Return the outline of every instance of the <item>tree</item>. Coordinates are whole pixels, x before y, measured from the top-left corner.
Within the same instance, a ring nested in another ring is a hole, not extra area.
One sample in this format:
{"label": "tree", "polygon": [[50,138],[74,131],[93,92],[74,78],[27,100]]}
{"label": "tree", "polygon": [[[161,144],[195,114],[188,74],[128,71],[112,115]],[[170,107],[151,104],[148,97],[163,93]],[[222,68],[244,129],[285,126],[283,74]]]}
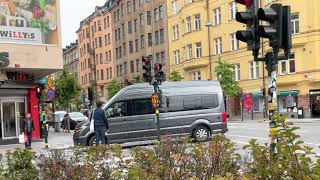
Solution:
{"label": "tree", "polygon": [[108,94],[108,98],[110,99],[121,90],[121,83],[120,85],[119,81],[115,80],[112,80],[107,87]]}
{"label": "tree", "polygon": [[137,75],[134,75],[136,76],[133,76],[132,80],[134,84],[141,83],[145,82],[139,77],[141,76]]}
{"label": "tree", "polygon": [[234,97],[239,95],[241,91],[241,89],[238,85],[238,83],[234,78],[234,67],[233,65],[226,62],[223,62],[219,59],[217,63],[217,65],[215,69],[215,72],[217,76],[217,78],[220,82],[223,92],[223,93],[225,97],[229,96],[230,97]]}
{"label": "tree", "polygon": [[168,79],[171,81],[180,81],[184,78],[180,75],[180,73],[174,70],[175,71],[172,71]]}
{"label": "tree", "polygon": [[[55,101],[67,111],[69,111],[70,104],[80,96],[81,87],[80,87],[79,83],[75,77],[69,72],[65,69],[64,69],[59,79],[56,83],[55,92],[56,90],[57,94],[55,100]],[[69,122],[68,123],[68,130],[70,130],[70,129]]]}

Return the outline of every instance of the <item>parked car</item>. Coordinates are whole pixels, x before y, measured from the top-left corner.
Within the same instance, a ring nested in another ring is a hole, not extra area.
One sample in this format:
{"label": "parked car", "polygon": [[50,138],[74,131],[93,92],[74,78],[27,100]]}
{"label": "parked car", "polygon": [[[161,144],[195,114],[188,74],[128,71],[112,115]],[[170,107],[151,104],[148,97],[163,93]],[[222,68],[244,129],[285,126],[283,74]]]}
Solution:
{"label": "parked car", "polygon": [[62,121],[61,126],[62,129],[68,129],[68,118],[70,118],[70,130],[74,130],[77,124],[78,124],[88,119],[86,116],[85,116],[80,112],[70,112],[72,113],[65,114]]}
{"label": "parked car", "polygon": [[[162,91],[162,104],[159,108],[160,112],[160,129],[162,135],[168,135],[173,137],[186,136],[190,136],[199,141],[206,141],[211,137],[213,133],[223,133],[227,132],[227,121],[222,91],[219,81],[184,81],[182,82],[165,82],[159,87]],[[129,86],[123,89],[114,96],[103,108],[106,112],[110,128],[106,135],[108,144],[117,143],[152,141],[157,138],[157,129],[154,112],[151,103],[151,96],[153,92],[153,87],[148,84],[143,83]],[[90,123],[89,121],[76,128],[73,138],[75,145],[93,145],[95,142],[95,133],[90,131]],[[89,119],[92,119],[91,115]]]}

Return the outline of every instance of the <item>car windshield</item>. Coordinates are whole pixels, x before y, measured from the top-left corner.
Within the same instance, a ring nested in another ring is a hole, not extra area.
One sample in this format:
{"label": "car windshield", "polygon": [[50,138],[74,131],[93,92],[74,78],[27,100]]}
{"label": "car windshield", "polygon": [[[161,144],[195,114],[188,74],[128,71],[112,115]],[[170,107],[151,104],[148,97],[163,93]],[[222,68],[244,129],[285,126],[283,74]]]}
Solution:
{"label": "car windshield", "polygon": [[83,118],[84,116],[82,113],[78,112],[73,112],[71,113],[70,114],[70,118]]}

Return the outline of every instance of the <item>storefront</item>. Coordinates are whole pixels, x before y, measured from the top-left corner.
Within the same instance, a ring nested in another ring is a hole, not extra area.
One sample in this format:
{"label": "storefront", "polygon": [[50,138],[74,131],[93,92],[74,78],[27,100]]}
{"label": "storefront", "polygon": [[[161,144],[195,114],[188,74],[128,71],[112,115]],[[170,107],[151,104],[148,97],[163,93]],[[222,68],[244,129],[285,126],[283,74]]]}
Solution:
{"label": "storefront", "polygon": [[0,145],[7,144],[18,143],[18,138],[20,133],[21,127],[21,117],[24,117],[26,113],[31,113],[32,118],[34,122],[35,127],[35,131],[33,133],[33,139],[40,139],[39,119],[38,112],[38,101],[35,95],[35,88],[31,85],[12,83],[8,82],[10,83],[6,83],[0,87]]}
{"label": "storefront", "polygon": [[320,90],[310,90],[310,102],[311,116],[314,117],[320,117]]}

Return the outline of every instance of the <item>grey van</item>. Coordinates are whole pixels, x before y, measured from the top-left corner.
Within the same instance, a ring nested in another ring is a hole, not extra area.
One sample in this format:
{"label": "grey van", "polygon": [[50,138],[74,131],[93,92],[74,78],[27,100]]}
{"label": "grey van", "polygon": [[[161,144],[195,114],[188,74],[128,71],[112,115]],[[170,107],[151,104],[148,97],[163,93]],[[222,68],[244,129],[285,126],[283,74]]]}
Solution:
{"label": "grey van", "polygon": [[[205,141],[209,139],[213,133],[224,133],[228,131],[222,90],[218,81],[183,81],[181,82],[164,82],[160,87],[163,93],[162,104],[159,109],[160,111],[160,123],[161,135],[167,135],[175,137],[189,135],[199,141]],[[154,112],[151,103],[151,96],[153,92],[153,86],[145,83],[128,86],[123,89],[114,96],[103,108],[106,112],[110,128],[107,134],[107,143],[122,143],[155,140],[157,137],[157,129]],[[94,132],[90,132],[89,121],[75,129],[74,138],[75,145],[91,145],[95,143]]]}

